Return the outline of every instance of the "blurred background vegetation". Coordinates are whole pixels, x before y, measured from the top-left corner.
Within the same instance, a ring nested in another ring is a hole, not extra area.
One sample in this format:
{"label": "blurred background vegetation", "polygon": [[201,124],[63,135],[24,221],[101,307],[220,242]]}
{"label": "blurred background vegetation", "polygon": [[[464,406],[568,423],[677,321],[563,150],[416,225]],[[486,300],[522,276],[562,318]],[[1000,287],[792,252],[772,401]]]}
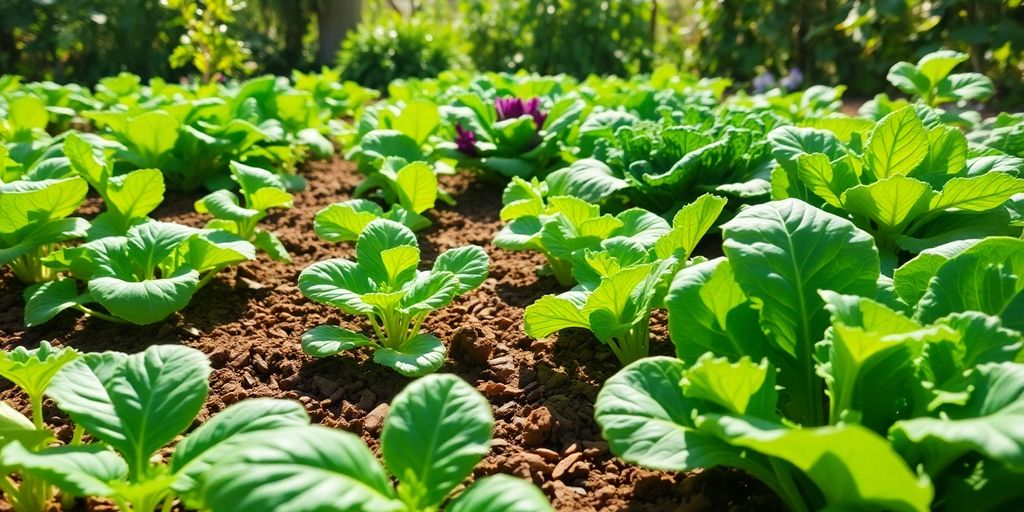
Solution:
{"label": "blurred background vegetation", "polygon": [[667,62],[690,72],[732,78],[737,87],[746,87],[759,76],[783,76],[798,68],[807,83],[846,84],[849,96],[865,97],[886,88],[885,73],[895,61],[910,60],[942,47],[968,52],[973,70],[988,74],[998,86],[1000,104],[1024,101],[1024,8],[1019,0],[569,0],[0,0],[0,73],[16,73],[35,80],[75,81],[88,84],[121,71],[172,79],[190,75],[212,78],[221,73],[233,76],[260,73],[282,74],[341,63],[342,76],[379,89],[396,77],[432,76],[448,68],[556,73],[630,75]]}

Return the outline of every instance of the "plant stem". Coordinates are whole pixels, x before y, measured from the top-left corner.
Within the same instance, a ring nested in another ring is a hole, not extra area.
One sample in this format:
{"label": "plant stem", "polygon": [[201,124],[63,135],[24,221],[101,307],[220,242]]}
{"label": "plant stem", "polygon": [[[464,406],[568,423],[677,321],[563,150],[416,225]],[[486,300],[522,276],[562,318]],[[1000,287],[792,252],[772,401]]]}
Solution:
{"label": "plant stem", "polygon": [[227,267],[223,265],[210,270],[207,274],[202,277],[197,286],[197,290],[202,288],[211,281],[214,276]]}
{"label": "plant stem", "polygon": [[571,287],[575,284],[575,280],[572,275],[572,270],[570,261],[559,258],[548,256],[548,266],[552,274],[561,286]]}
{"label": "plant stem", "polygon": [[796,485],[788,468],[782,464],[779,460],[773,457],[769,457],[769,462],[776,477],[778,485],[773,487],[776,492],[792,512],[809,512],[810,509],[805,502]]}
{"label": "plant stem", "polygon": [[92,309],[80,304],[76,304],[74,308],[88,315],[108,321],[118,323],[127,323],[126,321],[120,318],[107,314]]}
{"label": "plant stem", "polygon": [[43,419],[42,402],[42,394],[38,395],[34,395],[30,396],[33,424],[37,430],[43,430],[45,427]]}

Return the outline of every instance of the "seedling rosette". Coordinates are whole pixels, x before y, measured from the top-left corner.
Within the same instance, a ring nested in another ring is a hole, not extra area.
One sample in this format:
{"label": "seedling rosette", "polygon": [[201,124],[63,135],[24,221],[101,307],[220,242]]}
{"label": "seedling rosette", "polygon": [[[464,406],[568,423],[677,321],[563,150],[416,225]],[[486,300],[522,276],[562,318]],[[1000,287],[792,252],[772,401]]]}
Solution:
{"label": "seedling rosette", "polygon": [[326,357],[359,347],[366,347],[373,350],[375,362],[389,367],[406,376],[417,376],[436,371],[444,362],[448,350],[436,336],[419,332],[428,314],[451,303],[456,296],[477,288],[487,278],[489,258],[479,246],[467,246],[446,251],[437,257],[430,272],[417,270],[420,260],[420,253],[415,236],[408,228],[393,221],[378,218],[364,227],[356,243],[356,261],[333,259],[315,263],[303,270],[299,277],[299,288],[305,296],[317,302],[336,307],[349,314],[367,317],[376,339],[338,326],[320,326],[306,332],[301,339],[304,352],[317,357]]}

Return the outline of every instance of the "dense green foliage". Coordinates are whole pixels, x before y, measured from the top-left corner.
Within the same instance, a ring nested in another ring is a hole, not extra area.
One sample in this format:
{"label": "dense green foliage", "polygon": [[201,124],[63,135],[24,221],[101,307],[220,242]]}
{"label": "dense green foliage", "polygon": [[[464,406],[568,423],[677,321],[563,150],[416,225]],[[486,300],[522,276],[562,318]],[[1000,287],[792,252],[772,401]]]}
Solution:
{"label": "dense green foliage", "polygon": [[338,64],[342,71],[342,78],[384,91],[390,82],[399,78],[434,77],[443,71],[468,66],[464,49],[460,47],[457,36],[442,26],[428,24],[416,19],[407,20],[399,17],[382,20],[379,24],[364,24],[347,36],[338,55]]}

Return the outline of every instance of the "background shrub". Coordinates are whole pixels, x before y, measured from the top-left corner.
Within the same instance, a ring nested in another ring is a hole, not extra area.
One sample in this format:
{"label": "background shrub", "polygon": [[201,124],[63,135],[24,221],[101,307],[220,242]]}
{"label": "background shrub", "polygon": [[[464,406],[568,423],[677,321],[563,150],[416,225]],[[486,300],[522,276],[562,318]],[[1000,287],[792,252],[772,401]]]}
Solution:
{"label": "background shrub", "polygon": [[377,24],[364,24],[347,36],[338,55],[338,63],[341,68],[342,80],[352,80],[362,85],[386,91],[388,83],[397,78],[417,78],[437,76],[442,71],[467,67],[469,63],[464,49],[458,44],[457,37],[442,25],[427,23],[417,18],[390,17]]}

